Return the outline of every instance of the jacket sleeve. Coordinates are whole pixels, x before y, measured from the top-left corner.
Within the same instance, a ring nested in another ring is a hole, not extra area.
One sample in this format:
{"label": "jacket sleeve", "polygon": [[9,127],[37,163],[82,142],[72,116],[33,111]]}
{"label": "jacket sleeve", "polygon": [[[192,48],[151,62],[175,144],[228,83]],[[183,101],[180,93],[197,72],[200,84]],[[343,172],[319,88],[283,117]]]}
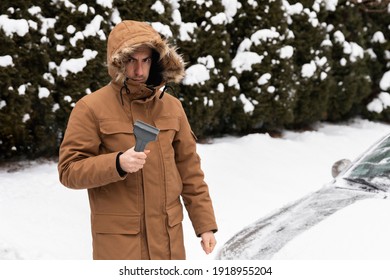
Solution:
{"label": "jacket sleeve", "polygon": [[196,151],[196,138],[191,129],[183,108],[181,106],[182,113],[180,120],[180,129],[177,133],[174,143],[176,165],[181,176],[183,184],[182,198],[197,236],[205,232],[210,231],[217,232],[217,226],[208,186],[204,180],[204,174],[201,168],[200,158]]}
{"label": "jacket sleeve", "polygon": [[59,152],[59,160],[58,167],[59,177],[62,184],[70,188],[81,189],[99,187],[117,181],[122,180],[127,176],[121,177],[116,169],[116,158],[118,153],[99,154],[99,149],[101,142],[99,131],[99,124],[95,116],[92,111],[83,100],[80,100],[74,108],[70,116],[65,134]]}

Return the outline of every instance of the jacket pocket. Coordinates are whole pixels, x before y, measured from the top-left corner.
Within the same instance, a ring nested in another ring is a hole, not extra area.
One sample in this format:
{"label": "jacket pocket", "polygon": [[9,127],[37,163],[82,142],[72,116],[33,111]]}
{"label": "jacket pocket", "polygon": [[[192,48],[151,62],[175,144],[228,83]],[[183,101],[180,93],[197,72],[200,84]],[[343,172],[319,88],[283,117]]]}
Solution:
{"label": "jacket pocket", "polygon": [[114,215],[96,214],[92,216],[93,246],[93,258],[95,259],[102,260],[141,259],[140,216]]}
{"label": "jacket pocket", "polygon": [[175,117],[170,117],[168,118],[164,117],[166,118],[162,118],[154,120],[155,123],[157,127],[158,128],[163,131],[170,130],[179,131],[180,126],[179,122],[179,118]]}
{"label": "jacket pocket", "polygon": [[104,134],[108,134],[108,135],[120,133],[132,134],[133,132],[133,125],[130,123],[117,120],[100,120],[99,124],[100,126],[100,131]]}
{"label": "jacket pocket", "polygon": [[140,231],[140,216],[115,215],[101,214],[95,214],[92,218],[92,225],[93,231],[97,233],[116,234],[138,234]]}
{"label": "jacket pocket", "polygon": [[166,158],[174,159],[174,153],[173,142],[175,138],[177,132],[179,131],[180,127],[179,118],[175,117],[171,118],[165,118],[157,119],[154,121],[156,125],[156,126],[160,131],[158,136],[158,140],[160,144],[164,158],[168,159]]}
{"label": "jacket pocket", "polygon": [[181,203],[167,210],[168,218],[168,230],[170,242],[171,259],[185,259],[185,253],[184,242],[182,222],[183,220],[183,207]]}
{"label": "jacket pocket", "polygon": [[172,227],[182,222],[183,220],[183,207],[181,203],[180,203],[167,210],[168,218],[168,224],[171,228]]}
{"label": "jacket pocket", "polygon": [[107,152],[113,152],[124,151],[130,148],[135,145],[135,138],[133,132],[133,127],[132,123],[115,120],[100,120],[99,125],[100,132],[102,144],[102,148]]}

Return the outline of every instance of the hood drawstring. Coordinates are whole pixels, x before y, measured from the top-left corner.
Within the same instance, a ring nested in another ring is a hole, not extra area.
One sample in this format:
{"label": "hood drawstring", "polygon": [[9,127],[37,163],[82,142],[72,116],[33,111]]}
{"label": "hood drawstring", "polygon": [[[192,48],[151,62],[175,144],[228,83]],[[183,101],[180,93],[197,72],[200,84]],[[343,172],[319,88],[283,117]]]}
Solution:
{"label": "hood drawstring", "polygon": [[121,91],[125,90],[126,92],[126,94],[130,94],[130,90],[128,88],[126,83],[129,78],[127,76],[123,83],[123,85],[120,90],[120,95],[122,106],[124,105],[123,96],[123,92]]}
{"label": "hood drawstring", "polygon": [[164,95],[166,90],[169,88],[172,89],[170,90],[174,93],[175,97],[176,95],[174,91],[173,87],[167,84],[164,86],[164,88],[162,92],[159,97],[159,99],[162,99],[163,95]]}

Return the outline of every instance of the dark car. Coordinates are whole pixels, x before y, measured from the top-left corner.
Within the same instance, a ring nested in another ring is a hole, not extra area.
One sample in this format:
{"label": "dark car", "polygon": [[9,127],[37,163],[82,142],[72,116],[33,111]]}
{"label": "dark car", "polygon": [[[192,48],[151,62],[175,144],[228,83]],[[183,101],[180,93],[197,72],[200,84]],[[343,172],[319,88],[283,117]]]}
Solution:
{"label": "dark car", "polygon": [[262,218],[240,231],[224,244],[218,254],[217,259],[270,259],[290,241],[300,234],[322,221],[334,213],[362,199],[375,198],[388,199],[390,180],[390,135],[388,135],[369,148],[369,149],[353,162],[345,159],[336,162],[332,167],[333,180],[317,191],[287,205]]}

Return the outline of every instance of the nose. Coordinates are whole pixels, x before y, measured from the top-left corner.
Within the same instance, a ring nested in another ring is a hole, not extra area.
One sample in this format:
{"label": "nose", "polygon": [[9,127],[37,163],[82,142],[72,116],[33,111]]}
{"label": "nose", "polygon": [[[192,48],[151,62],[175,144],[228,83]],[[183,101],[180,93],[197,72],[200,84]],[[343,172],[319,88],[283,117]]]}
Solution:
{"label": "nose", "polygon": [[141,63],[139,62],[137,62],[135,66],[135,67],[134,71],[136,76],[142,76],[143,74],[143,68]]}

